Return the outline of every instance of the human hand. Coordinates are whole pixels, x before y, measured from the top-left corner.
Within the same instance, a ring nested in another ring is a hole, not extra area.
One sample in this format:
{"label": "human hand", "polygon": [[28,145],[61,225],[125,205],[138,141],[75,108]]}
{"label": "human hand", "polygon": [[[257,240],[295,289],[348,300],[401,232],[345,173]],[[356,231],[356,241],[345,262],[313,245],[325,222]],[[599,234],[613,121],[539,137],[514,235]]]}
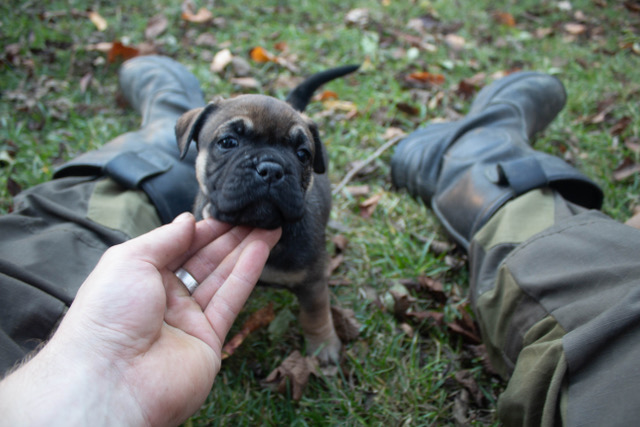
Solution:
{"label": "human hand", "polygon": [[[0,409],[6,422],[8,414],[18,415],[17,423],[45,421],[47,425],[64,424],[173,425],[178,424],[196,411],[204,401],[220,368],[222,343],[232,324],[258,279],[271,249],[279,238],[280,232],[229,226],[210,219],[197,223],[188,214],[161,228],[108,250],[80,289],[75,300],[51,341],[30,361],[0,384]],[[201,284],[191,296],[173,272],[182,266]]]}

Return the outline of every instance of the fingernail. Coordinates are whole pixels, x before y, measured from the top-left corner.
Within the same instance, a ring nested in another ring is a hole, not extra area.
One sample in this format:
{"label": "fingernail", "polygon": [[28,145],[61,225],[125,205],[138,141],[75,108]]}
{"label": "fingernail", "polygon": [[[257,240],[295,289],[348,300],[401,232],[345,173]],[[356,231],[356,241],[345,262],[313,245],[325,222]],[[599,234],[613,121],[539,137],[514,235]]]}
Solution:
{"label": "fingernail", "polygon": [[173,221],[173,223],[178,223],[187,221],[191,219],[193,215],[189,212],[185,212],[177,216]]}

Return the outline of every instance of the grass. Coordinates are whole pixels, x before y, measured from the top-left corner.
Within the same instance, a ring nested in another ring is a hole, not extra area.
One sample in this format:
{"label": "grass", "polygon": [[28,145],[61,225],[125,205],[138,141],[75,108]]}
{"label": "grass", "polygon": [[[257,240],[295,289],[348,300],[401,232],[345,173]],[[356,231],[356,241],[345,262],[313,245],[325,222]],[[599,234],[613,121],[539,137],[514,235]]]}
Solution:
{"label": "grass", "polygon": [[[137,126],[140,118],[117,103],[117,65],[106,62],[102,52],[86,49],[89,44],[121,40],[133,46],[143,42],[148,19],[158,13],[169,19],[168,29],[155,40],[157,50],[182,62],[198,76],[208,97],[254,91],[231,84],[232,71],[219,75],[208,70],[213,54],[225,47],[249,61],[251,75],[261,83],[258,91],[283,98],[287,91],[276,84],[278,78],[289,79],[346,63],[365,63],[359,73],[327,86],[359,109],[355,118],[340,110],[329,114],[321,102],[312,103],[307,111],[318,122],[331,155],[331,182],[338,183],[355,162],[368,158],[384,141],[385,130],[394,126],[407,133],[433,120],[449,120],[466,113],[471,100],[455,91],[460,81],[484,72],[483,85],[496,73],[517,69],[535,69],[556,75],[566,84],[569,102],[557,120],[537,139],[536,148],[564,157],[601,184],[606,193],[605,212],[624,221],[640,203],[640,177],[637,173],[618,181],[612,174],[623,162],[637,163],[640,131],[638,69],[640,65],[639,14],[614,1],[573,1],[571,11],[561,7],[569,2],[541,1],[405,1],[342,0],[293,2],[248,0],[241,2],[222,0],[197,3],[215,13],[215,24],[193,24],[180,19],[180,4],[166,0],[146,4],[138,0],[115,2],[52,1],[47,3],[28,1],[0,5],[0,36],[3,60],[0,66],[0,212],[9,212],[15,192],[49,179],[55,165]],[[503,382],[490,375],[460,336],[451,334],[445,327],[414,323],[408,328],[380,303],[393,285],[424,274],[441,280],[451,300],[443,309],[428,296],[411,290],[414,310],[441,309],[449,321],[459,315],[455,307],[465,305],[466,268],[459,266],[460,254],[438,255],[427,249],[430,241],[447,239],[433,216],[418,202],[391,189],[388,150],[351,184],[369,185],[368,195],[355,197],[343,192],[335,196],[330,237],[341,233],[348,241],[344,260],[331,278],[342,284],[332,288],[334,303],[353,309],[362,326],[360,336],[346,347],[346,358],[337,375],[313,378],[299,403],[263,387],[262,381],[292,350],[304,348],[295,323],[275,337],[266,330],[254,332],[232,358],[226,360],[208,400],[186,425],[447,425],[460,420],[460,403],[470,424],[496,425],[493,413]],[[296,313],[296,300],[289,294],[259,288],[247,306],[243,318],[272,300],[278,313]],[[277,54],[278,42],[285,42],[288,54],[301,71],[296,73],[276,64],[250,62],[249,50],[257,45]],[[444,75],[445,81],[440,87],[408,87],[402,77],[415,70]],[[464,403],[464,388],[454,377],[461,370],[470,370],[485,399]],[[368,9],[370,19],[362,26],[348,24],[344,17],[355,7]],[[370,219],[361,216],[360,203],[373,194],[381,197]],[[108,21],[108,29],[99,32],[84,14],[89,8],[96,11]],[[607,99],[614,100],[601,120],[593,120]],[[195,43],[203,33],[214,37],[213,46]],[[462,38],[461,49],[448,42],[452,34]],[[514,27],[499,21],[509,13],[515,20]],[[91,72],[92,81],[83,91],[81,80]],[[414,29],[418,18],[431,28]],[[628,121],[616,135],[614,125]]]}

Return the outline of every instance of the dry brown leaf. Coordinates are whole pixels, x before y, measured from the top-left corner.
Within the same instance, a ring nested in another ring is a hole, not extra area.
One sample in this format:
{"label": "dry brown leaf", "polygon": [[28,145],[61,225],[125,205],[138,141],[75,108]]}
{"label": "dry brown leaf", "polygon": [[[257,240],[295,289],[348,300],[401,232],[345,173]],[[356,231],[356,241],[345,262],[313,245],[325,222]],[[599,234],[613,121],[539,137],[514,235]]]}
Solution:
{"label": "dry brown leaf", "polygon": [[347,343],[356,339],[359,335],[361,326],[355,317],[355,313],[352,309],[347,309],[331,306],[331,312],[333,321],[336,332],[338,336],[343,343]]}
{"label": "dry brown leaf", "polygon": [[406,133],[401,129],[397,127],[391,127],[387,128],[382,136],[382,138],[386,141],[388,141],[395,138],[400,138],[406,136]]}
{"label": "dry brown leaf", "polygon": [[609,131],[612,136],[620,135],[622,133],[626,130],[628,126],[632,121],[631,117],[627,116],[623,116],[625,117],[620,118],[610,129]]}
{"label": "dry brown leaf", "polygon": [[420,289],[425,291],[436,301],[441,304],[447,302],[447,296],[443,289],[443,286],[441,282],[432,278],[425,276],[418,277],[418,282]]}
{"label": "dry brown leaf", "polygon": [[565,32],[571,35],[577,36],[585,33],[587,29],[586,25],[578,23],[572,22],[564,24],[564,28]]}
{"label": "dry brown leaf", "polygon": [[326,109],[331,110],[336,110],[354,114],[357,113],[358,108],[356,104],[350,101],[337,100],[331,99],[323,101],[323,105]]}
{"label": "dry brown leaf", "polygon": [[330,258],[329,263],[327,267],[327,276],[331,276],[336,269],[344,262],[344,255],[340,254]]}
{"label": "dry brown leaf", "polygon": [[472,372],[468,370],[461,370],[456,372],[454,376],[457,382],[465,388],[470,394],[473,398],[477,406],[482,406],[484,398],[484,396],[477,383]]}
{"label": "dry brown leaf", "polygon": [[81,93],[85,93],[91,83],[93,79],[93,74],[92,72],[88,72],[81,78],[80,83],[80,87]]}
{"label": "dry brown leaf", "polygon": [[436,311],[430,310],[428,311],[424,311],[416,312],[410,311],[405,314],[408,318],[412,318],[419,322],[425,321],[426,320],[430,320],[434,324],[439,325],[443,324],[444,317],[444,313]]}
{"label": "dry brown leaf", "polygon": [[207,9],[202,6],[195,14],[191,8],[187,8],[183,11],[181,16],[183,20],[194,23],[199,23],[197,24],[205,23],[209,22],[213,20],[213,13]]}
{"label": "dry brown leaf", "polygon": [[493,19],[500,24],[505,25],[509,27],[515,27],[516,23],[516,22],[512,14],[507,12],[495,12],[493,15]]}
{"label": "dry brown leaf", "polygon": [[416,72],[408,74],[408,78],[414,80],[419,81],[424,83],[428,83],[437,85],[441,85],[445,82],[445,78],[443,74],[432,73],[424,71],[420,72]]}
{"label": "dry brown leaf", "polygon": [[382,194],[377,194],[360,203],[360,213],[361,217],[366,218],[370,218],[375,210],[379,202],[382,198]]}
{"label": "dry brown leaf", "polygon": [[633,210],[633,214],[631,218],[630,218],[624,223],[627,225],[636,228],[636,229],[640,229],[640,206],[636,206]]}
{"label": "dry brown leaf", "polygon": [[624,180],[633,175],[640,172],[640,164],[636,163],[633,159],[627,157],[623,161],[621,165],[613,172],[613,177],[615,181],[620,181]]}
{"label": "dry brown leaf", "polygon": [[288,51],[288,45],[286,42],[282,41],[283,42],[278,42],[274,44],[274,48],[279,51],[281,52],[285,52]]}
{"label": "dry brown leaf", "polygon": [[359,185],[357,186],[348,186],[345,188],[348,193],[353,197],[363,197],[369,194],[371,189],[368,185]]}
{"label": "dry brown leaf", "polygon": [[414,116],[418,116],[420,111],[419,108],[404,102],[399,102],[396,104],[396,108],[401,111],[409,115]]}
{"label": "dry brown leaf", "polygon": [[368,9],[364,8],[357,8],[349,11],[345,16],[345,23],[348,25],[354,25],[360,27],[365,27],[369,23],[370,17],[370,13]]}
{"label": "dry brown leaf", "polygon": [[291,355],[284,360],[281,365],[270,373],[263,384],[283,394],[290,390],[292,399],[297,401],[300,400],[307,385],[310,374],[316,374],[318,367],[317,361],[311,357],[303,357],[299,351],[294,351]]}
{"label": "dry brown leaf", "polygon": [[225,69],[227,65],[231,63],[233,59],[233,55],[229,49],[223,49],[215,54],[210,66],[210,70],[217,73],[221,73]]}
{"label": "dry brown leaf", "polygon": [[466,41],[463,37],[456,34],[447,34],[444,39],[445,39],[445,43],[452,49],[458,51],[456,50],[461,50],[465,47],[466,43]]}
{"label": "dry brown leaf", "polygon": [[232,83],[247,89],[255,89],[259,87],[260,85],[258,81],[255,78],[251,77],[238,77],[236,78],[232,78],[231,81]]}
{"label": "dry brown leaf", "polygon": [[139,49],[134,47],[123,45],[121,42],[117,41],[113,42],[107,54],[107,60],[109,63],[113,63],[117,61],[124,61],[130,59],[139,55],[140,53]]}
{"label": "dry brown leaf", "polygon": [[96,27],[99,31],[104,31],[107,29],[108,25],[107,21],[98,13],[94,11],[89,11],[87,15],[91,21]]}
{"label": "dry brown leaf", "polygon": [[327,90],[325,90],[320,93],[314,96],[313,99],[315,101],[324,101],[332,99],[337,99],[339,98],[337,93],[333,91]]}
{"label": "dry brown leaf", "polygon": [[273,304],[269,302],[269,305],[258,310],[251,315],[244,323],[240,331],[229,340],[224,346],[222,350],[222,358],[223,360],[231,356],[240,346],[243,342],[251,333],[260,328],[267,326],[275,317],[275,313],[273,309]]}
{"label": "dry brown leaf", "polygon": [[263,48],[258,46],[251,49],[250,54],[251,59],[255,61],[260,63],[269,62],[277,62],[277,57],[269,52]]}
{"label": "dry brown leaf", "polygon": [[349,240],[344,235],[340,234],[336,235],[334,235],[331,239],[331,240],[335,247],[336,253],[343,253],[346,248],[348,244]]}
{"label": "dry brown leaf", "polygon": [[161,34],[167,29],[168,25],[168,19],[164,15],[160,14],[152,17],[148,20],[147,25],[145,29],[145,38],[148,40],[153,40]]}

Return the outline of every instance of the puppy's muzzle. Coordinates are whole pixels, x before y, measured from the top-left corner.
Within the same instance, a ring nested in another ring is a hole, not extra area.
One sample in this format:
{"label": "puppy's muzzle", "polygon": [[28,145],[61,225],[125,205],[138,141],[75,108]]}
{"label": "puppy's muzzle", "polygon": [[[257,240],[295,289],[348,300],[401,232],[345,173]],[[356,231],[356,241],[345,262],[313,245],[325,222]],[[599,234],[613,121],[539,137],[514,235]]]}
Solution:
{"label": "puppy's muzzle", "polygon": [[266,183],[270,185],[276,185],[284,180],[285,172],[283,167],[278,163],[271,161],[262,161],[256,166],[256,170],[260,178]]}

